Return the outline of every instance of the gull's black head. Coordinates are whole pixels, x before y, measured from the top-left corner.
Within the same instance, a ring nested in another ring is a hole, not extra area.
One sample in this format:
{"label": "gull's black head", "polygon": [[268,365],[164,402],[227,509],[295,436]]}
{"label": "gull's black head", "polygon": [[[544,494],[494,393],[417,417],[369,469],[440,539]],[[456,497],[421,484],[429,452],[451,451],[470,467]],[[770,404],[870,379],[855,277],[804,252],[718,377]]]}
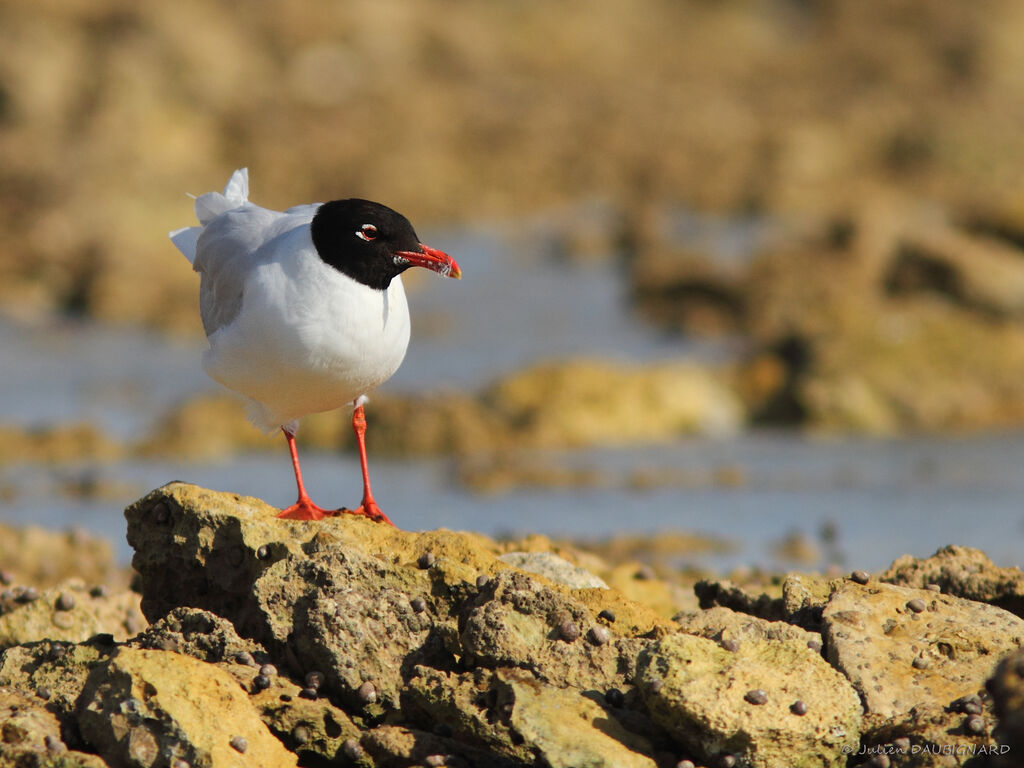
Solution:
{"label": "gull's black head", "polygon": [[323,261],[349,277],[373,289],[385,290],[393,279],[411,266],[423,266],[445,276],[460,277],[461,273],[457,264],[446,254],[421,244],[409,221],[399,213],[379,203],[355,198],[324,203],[318,210],[311,223],[312,239],[318,253]]}

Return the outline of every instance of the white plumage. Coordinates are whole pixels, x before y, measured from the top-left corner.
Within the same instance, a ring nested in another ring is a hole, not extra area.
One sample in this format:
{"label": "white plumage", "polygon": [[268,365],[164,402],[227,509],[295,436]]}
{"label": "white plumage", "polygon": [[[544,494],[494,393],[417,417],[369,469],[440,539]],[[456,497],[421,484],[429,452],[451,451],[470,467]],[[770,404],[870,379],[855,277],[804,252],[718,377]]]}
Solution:
{"label": "white plumage", "polygon": [[203,369],[216,381],[248,398],[252,420],[266,431],[285,426],[294,433],[296,421],[306,414],[338,408],[354,401],[390,377],[401,364],[408,346],[410,327],[407,301],[400,277],[395,277],[386,290],[373,290],[324,263],[313,245],[309,226],[320,204],[297,206],[281,213],[249,203],[247,171],[236,171],[222,193],[213,192],[197,197],[195,206],[200,225],[170,233],[172,240],[201,275],[200,310],[210,346],[203,356]]}

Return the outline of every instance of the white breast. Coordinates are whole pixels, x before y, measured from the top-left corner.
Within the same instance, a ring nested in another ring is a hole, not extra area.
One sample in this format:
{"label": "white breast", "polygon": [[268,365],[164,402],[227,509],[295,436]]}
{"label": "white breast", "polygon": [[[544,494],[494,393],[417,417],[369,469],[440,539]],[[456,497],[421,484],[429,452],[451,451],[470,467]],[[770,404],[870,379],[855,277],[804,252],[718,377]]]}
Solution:
{"label": "white breast", "polygon": [[323,263],[313,247],[307,225],[281,235],[272,245],[258,253],[244,282],[242,306],[234,320],[209,336],[210,348],[204,355],[204,368],[213,379],[255,401],[254,419],[261,428],[272,429],[310,413],[341,407],[390,378],[403,360],[409,339],[408,307],[401,279],[396,277],[386,291],[372,290]]}

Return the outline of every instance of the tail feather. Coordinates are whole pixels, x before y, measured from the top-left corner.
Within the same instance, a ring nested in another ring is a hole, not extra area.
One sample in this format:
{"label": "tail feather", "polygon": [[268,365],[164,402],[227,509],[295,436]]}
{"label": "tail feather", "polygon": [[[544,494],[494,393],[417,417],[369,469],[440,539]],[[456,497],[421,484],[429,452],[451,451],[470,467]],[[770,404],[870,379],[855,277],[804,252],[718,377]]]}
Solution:
{"label": "tail feather", "polygon": [[223,193],[211,192],[199,196],[195,202],[195,213],[201,224],[206,225],[215,218],[225,212],[241,206],[248,201],[248,176],[247,167],[235,171],[225,186]]}
{"label": "tail feather", "polygon": [[170,232],[169,236],[173,243],[186,257],[190,263],[194,263],[197,249],[197,245],[199,236],[203,230],[203,226],[194,226],[175,230]]}
{"label": "tail feather", "polygon": [[195,213],[201,225],[171,231],[169,236],[173,243],[190,261],[194,262],[198,238],[204,227],[219,215],[239,207],[248,201],[249,186],[247,168],[242,168],[235,171],[227,182],[223,192],[210,192],[197,197],[195,201]]}

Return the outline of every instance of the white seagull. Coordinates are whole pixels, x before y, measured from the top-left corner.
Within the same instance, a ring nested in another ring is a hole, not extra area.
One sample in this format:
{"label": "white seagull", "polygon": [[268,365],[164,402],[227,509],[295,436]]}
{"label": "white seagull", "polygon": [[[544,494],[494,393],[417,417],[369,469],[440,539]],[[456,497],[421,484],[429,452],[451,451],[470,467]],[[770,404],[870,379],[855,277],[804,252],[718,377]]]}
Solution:
{"label": "white seagull", "polygon": [[[233,174],[222,193],[210,192],[195,199],[195,213],[201,225],[172,231],[169,237],[200,274],[200,312],[210,347],[203,354],[203,368],[214,380],[247,398],[253,423],[268,431],[281,427],[290,449],[299,499],[277,517],[309,521],[342,513],[356,514],[393,525],[374,500],[370,487],[365,446],[365,394],[394,374],[405,356],[411,324],[400,274],[411,266],[421,266],[448,277],[461,278],[461,269],[449,255],[421,243],[407,218],[383,205],[358,198],[292,207],[281,213],[248,202],[248,172],[244,167]],[[304,487],[294,438],[300,418],[310,413],[335,409],[351,403],[363,478],[363,499],[358,509],[325,510],[312,502]]]}

